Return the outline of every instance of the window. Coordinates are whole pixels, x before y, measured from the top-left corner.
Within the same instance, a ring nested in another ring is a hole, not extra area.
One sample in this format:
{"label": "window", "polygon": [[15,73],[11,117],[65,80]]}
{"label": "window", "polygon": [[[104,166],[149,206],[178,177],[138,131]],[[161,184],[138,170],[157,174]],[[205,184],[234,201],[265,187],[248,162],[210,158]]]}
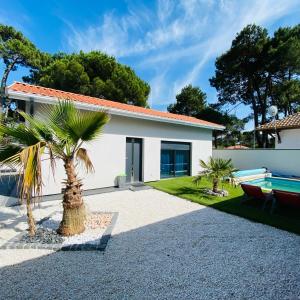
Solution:
{"label": "window", "polygon": [[190,175],[190,143],[183,143],[171,142],[161,141],[161,178],[175,177],[180,176]]}

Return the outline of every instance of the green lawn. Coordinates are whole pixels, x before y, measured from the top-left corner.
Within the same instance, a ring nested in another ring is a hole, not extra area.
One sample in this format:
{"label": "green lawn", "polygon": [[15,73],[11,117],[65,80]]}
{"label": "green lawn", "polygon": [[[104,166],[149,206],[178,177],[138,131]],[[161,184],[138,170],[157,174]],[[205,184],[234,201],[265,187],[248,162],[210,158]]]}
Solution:
{"label": "green lawn", "polygon": [[265,211],[262,211],[261,207],[261,203],[252,200],[245,203],[241,203],[243,196],[243,190],[239,187],[235,188],[226,183],[225,182],[224,187],[229,193],[229,197],[217,197],[206,195],[203,191],[204,188],[211,187],[211,183],[207,179],[203,179],[198,187],[192,183],[192,177],[179,177],[181,178],[166,179],[155,182],[149,182],[148,185],[167,193],[207,206],[232,214],[236,215],[258,222],[266,224],[292,232],[300,234],[300,211],[283,209],[277,210],[272,216],[269,212],[271,207],[267,207]]}

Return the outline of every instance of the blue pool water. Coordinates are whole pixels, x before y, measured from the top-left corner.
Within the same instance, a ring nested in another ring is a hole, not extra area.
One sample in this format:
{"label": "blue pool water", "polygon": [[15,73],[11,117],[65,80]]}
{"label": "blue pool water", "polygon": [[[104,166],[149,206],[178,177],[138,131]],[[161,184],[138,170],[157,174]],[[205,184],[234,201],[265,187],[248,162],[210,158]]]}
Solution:
{"label": "blue pool water", "polygon": [[270,190],[274,189],[287,191],[294,192],[299,192],[300,194],[300,180],[294,180],[282,178],[268,177],[267,178],[254,180],[246,182],[244,183],[261,187],[263,189]]}
{"label": "blue pool water", "polygon": [[234,177],[241,177],[254,175],[267,173],[266,172],[266,168],[261,168],[259,169],[255,169],[243,170],[237,171],[232,173]]}

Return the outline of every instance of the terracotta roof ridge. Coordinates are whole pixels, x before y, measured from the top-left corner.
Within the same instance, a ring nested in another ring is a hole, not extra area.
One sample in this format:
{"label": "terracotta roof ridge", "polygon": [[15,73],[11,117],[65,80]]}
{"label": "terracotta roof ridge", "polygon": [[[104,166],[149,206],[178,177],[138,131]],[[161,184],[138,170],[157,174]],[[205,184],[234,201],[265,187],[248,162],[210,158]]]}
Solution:
{"label": "terracotta roof ridge", "polygon": [[[32,84],[20,82],[19,81],[15,81],[14,83],[23,85],[24,86],[28,86],[32,87],[37,88],[48,90],[50,90],[54,92],[57,92],[69,94],[78,96],[79,95],[87,97],[89,97],[100,100],[106,100],[108,99],[104,99],[91,96],[87,95],[81,94],[76,93],[62,90],[46,87]],[[115,102],[112,100],[107,100],[110,101]],[[10,87],[11,87],[14,85],[12,84]]]}
{"label": "terracotta roof ridge", "polygon": [[[134,105],[101,98],[70,92],[60,90],[41,86],[16,81],[7,88],[10,90],[35,94],[48,97],[60,98],[58,94],[62,94],[66,96],[75,101],[86,102],[84,103],[103,106],[107,106],[112,108],[138,113],[171,119],[174,119],[185,122],[189,122],[216,127],[223,127],[222,125],[200,119],[190,116],[183,115],[166,112]],[[22,87],[25,89],[22,91]]]}
{"label": "terracotta roof ridge", "polygon": [[275,126],[279,129],[285,129],[300,128],[300,112],[296,112],[294,113],[289,115],[283,118],[284,119],[273,120],[267,123],[258,126],[258,129],[264,130],[271,129],[275,128]]}

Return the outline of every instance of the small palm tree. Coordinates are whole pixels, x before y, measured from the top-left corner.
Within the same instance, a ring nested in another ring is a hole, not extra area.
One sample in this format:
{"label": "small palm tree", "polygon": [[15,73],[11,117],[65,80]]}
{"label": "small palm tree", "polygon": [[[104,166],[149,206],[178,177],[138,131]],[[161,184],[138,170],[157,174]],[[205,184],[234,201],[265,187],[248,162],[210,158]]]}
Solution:
{"label": "small palm tree", "polygon": [[224,159],[218,158],[214,158],[210,157],[208,163],[206,163],[202,160],[200,160],[200,165],[203,169],[198,175],[194,177],[193,182],[198,185],[203,177],[205,176],[211,179],[212,180],[213,188],[213,192],[217,193],[219,184],[223,177],[230,176],[233,171],[235,171],[234,167],[233,167],[231,159],[226,160]]}
{"label": "small palm tree", "polygon": [[82,162],[87,171],[93,171],[93,166],[86,149],[82,147],[83,143],[92,141],[99,136],[104,125],[109,121],[109,117],[105,112],[97,111],[90,111],[86,112],[77,110],[72,102],[67,100],[61,100],[57,105],[44,107],[42,113],[34,118],[23,112],[19,112],[27,122],[18,126],[12,127],[8,125],[0,125],[0,136],[3,135],[10,137],[14,142],[0,147],[0,162],[18,169],[20,173],[21,186],[20,197],[22,200],[26,200],[29,229],[30,234],[35,234],[35,228],[31,205],[31,199],[34,197],[40,197],[42,193],[42,157],[50,160],[51,167],[54,175],[55,162],[58,159],[63,161],[66,174],[65,186],[63,190],[63,217],[57,232],[63,235],[72,235],[81,233],[85,230],[84,223],[86,216],[82,195],[82,182],[77,178],[76,165],[76,161]]}

